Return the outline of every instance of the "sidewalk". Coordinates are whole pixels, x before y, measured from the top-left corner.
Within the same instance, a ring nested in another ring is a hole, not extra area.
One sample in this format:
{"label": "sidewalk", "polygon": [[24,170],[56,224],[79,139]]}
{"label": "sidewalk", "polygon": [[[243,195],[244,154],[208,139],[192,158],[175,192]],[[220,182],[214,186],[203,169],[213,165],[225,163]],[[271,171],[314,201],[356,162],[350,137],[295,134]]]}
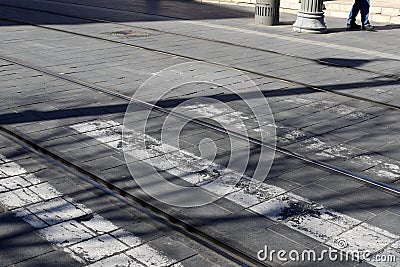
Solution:
{"label": "sidewalk", "polygon": [[[370,20],[374,22],[378,22],[398,24],[400,23],[400,2],[395,0],[372,0],[371,3],[370,16]],[[330,17],[347,18],[354,2],[350,0],[328,0],[324,1],[325,9],[325,16]],[[281,0],[280,3],[281,11],[284,12],[296,14],[299,8],[300,4],[300,0]],[[203,2],[215,3],[228,4],[237,4],[242,5],[251,4],[255,4],[256,0],[197,0]]]}

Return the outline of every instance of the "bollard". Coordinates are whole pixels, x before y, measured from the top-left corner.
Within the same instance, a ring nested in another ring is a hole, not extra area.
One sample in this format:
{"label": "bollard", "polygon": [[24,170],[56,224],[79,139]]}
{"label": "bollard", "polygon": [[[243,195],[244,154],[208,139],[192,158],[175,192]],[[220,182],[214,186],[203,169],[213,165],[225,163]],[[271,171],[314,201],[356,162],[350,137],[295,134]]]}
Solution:
{"label": "bollard", "polygon": [[327,28],[324,19],[323,4],[323,0],[302,0],[300,8],[298,13],[296,22],[293,25],[293,30],[297,32],[323,33],[327,32]]}
{"label": "bollard", "polygon": [[258,24],[271,26],[279,23],[279,16],[280,0],[256,0],[255,11],[255,23]]}

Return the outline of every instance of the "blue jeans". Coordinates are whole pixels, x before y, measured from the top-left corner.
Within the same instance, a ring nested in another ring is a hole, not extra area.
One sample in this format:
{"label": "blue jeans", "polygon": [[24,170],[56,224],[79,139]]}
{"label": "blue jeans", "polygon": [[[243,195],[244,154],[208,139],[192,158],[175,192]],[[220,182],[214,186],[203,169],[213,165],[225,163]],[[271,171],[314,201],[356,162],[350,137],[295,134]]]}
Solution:
{"label": "blue jeans", "polygon": [[361,11],[361,19],[362,25],[368,25],[370,24],[369,19],[369,14],[370,0],[355,0],[355,2],[350,12],[349,17],[347,21],[348,24],[355,24],[356,18],[359,12]]}

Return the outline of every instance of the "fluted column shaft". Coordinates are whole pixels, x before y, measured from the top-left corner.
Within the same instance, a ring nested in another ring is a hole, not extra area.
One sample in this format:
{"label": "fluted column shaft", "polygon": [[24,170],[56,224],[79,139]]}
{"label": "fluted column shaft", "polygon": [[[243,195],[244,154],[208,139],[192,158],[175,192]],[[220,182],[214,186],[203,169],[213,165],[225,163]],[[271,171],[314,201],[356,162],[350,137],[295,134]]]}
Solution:
{"label": "fluted column shaft", "polygon": [[298,10],[302,12],[306,12],[313,13],[322,12],[323,5],[323,1],[321,0],[303,0],[301,3],[300,10]]}
{"label": "fluted column shaft", "polygon": [[327,31],[326,25],[324,21],[324,13],[322,9],[323,7],[323,0],[302,0],[300,8],[297,17],[297,19],[293,26],[293,30],[299,32],[323,33]]}

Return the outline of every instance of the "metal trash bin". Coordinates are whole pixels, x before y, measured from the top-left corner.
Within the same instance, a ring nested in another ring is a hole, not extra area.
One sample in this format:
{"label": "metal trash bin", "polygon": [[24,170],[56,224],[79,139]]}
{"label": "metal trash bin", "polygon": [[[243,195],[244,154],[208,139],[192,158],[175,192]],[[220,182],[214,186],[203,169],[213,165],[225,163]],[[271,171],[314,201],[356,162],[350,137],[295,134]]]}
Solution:
{"label": "metal trash bin", "polygon": [[258,24],[267,25],[269,26],[274,25],[279,23],[279,16],[280,0],[256,0],[255,11],[255,23]]}

